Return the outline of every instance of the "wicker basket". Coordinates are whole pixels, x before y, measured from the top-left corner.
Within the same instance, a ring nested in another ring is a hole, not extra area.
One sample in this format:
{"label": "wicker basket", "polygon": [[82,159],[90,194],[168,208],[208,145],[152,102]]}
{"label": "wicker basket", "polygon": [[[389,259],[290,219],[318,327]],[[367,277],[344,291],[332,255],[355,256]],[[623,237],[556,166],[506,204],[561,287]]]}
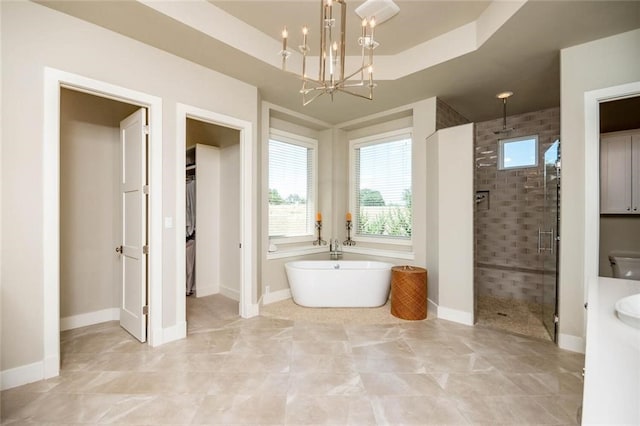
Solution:
{"label": "wicker basket", "polygon": [[396,266],[391,268],[392,272],[391,283],[391,314],[399,318],[409,320],[424,320],[427,316],[427,272],[424,268],[409,266]]}

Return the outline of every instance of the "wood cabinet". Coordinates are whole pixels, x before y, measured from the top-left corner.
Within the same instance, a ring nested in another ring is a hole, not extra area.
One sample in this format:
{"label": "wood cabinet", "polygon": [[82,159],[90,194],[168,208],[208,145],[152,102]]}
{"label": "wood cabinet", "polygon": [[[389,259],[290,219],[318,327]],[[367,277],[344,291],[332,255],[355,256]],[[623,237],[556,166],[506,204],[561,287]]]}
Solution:
{"label": "wood cabinet", "polygon": [[600,211],[604,214],[640,214],[640,128],[636,130],[603,134],[601,135],[600,176]]}

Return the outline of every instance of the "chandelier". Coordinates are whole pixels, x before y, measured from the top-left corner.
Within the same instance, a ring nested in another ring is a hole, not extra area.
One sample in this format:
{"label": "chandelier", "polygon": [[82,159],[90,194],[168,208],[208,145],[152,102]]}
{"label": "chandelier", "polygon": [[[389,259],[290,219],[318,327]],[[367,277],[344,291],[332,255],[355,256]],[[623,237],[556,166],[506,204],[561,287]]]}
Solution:
{"label": "chandelier", "polygon": [[[361,63],[359,68],[347,75],[345,71],[346,46],[345,42],[346,26],[346,0],[320,0],[321,5],[320,32],[319,65],[318,78],[314,79],[307,75],[307,57],[311,51],[307,42],[309,31],[307,26],[302,27],[302,44],[297,47],[302,55],[302,72],[299,76],[303,82],[300,91],[305,106],[324,94],[330,95],[332,100],[335,92],[342,92],[369,100],[373,100],[373,90],[375,86],[373,79],[373,51],[380,44],[374,40],[375,17],[371,17],[362,19],[361,36],[356,40],[360,48]],[[282,70],[287,71],[286,67],[287,59],[291,54],[287,47],[288,33],[286,26],[282,32],[282,49],[279,53],[282,57]],[[336,3],[340,6],[340,10],[336,12],[337,7]],[[339,15],[339,29],[336,19]]]}

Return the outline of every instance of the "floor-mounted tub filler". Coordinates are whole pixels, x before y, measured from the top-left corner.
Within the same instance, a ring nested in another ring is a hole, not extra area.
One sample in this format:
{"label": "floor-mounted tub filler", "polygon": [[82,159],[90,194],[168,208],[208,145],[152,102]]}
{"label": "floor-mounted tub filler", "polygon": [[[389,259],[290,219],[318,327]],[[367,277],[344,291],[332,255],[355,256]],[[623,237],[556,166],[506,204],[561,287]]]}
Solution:
{"label": "floor-mounted tub filler", "polygon": [[295,261],[286,263],[285,268],[293,299],[296,304],[307,307],[378,307],[384,305],[389,297],[392,263],[369,261],[346,261],[342,260],[334,261],[328,260],[326,261]]}

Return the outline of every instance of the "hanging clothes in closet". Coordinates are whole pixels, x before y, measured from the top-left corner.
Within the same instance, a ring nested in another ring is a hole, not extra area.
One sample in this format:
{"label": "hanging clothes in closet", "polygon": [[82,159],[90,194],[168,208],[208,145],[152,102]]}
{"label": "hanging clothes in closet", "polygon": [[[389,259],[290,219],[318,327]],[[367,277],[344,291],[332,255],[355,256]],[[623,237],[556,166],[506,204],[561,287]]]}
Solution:
{"label": "hanging clothes in closet", "polygon": [[191,295],[195,290],[195,252],[196,248],[195,241],[196,219],[196,183],[195,176],[190,176],[186,183],[186,210],[185,214],[186,230],[186,246],[185,250],[186,258],[186,296]]}

